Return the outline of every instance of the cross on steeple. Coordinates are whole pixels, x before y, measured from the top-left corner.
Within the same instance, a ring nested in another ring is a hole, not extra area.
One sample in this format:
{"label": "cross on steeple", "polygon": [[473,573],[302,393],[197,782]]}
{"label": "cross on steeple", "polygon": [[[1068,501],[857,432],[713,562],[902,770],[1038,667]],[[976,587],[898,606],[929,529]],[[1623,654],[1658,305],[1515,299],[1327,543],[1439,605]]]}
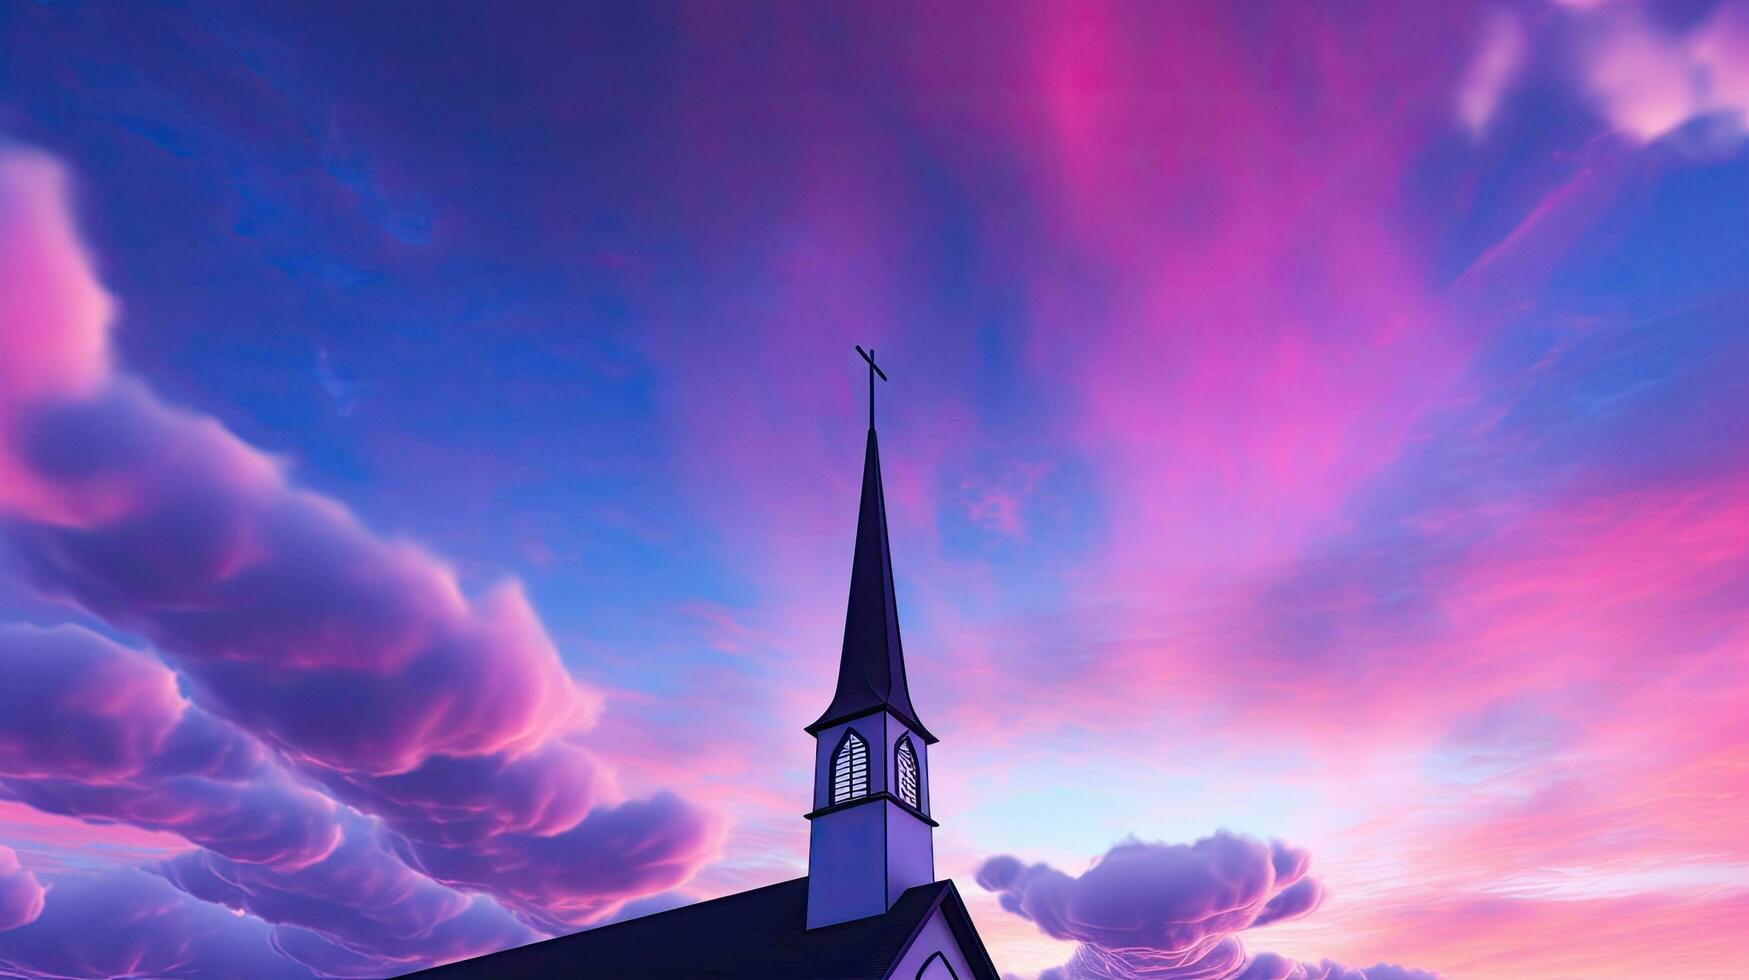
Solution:
{"label": "cross on steeple", "polygon": [[855,345],[856,352],[867,362],[869,369],[869,427],[871,431],[875,428],[874,417],[874,379],[877,374],[883,382],[888,380],[884,372],[875,362],[873,348],[865,351],[859,345]]}
{"label": "cross on steeple", "polygon": [[805,730],[817,740],[813,808],[806,816],[811,826],[806,926],[814,929],[885,914],[906,894],[935,880],[929,778],[929,750],[937,740],[920,722],[908,692],[873,411],[875,379],[888,380],[869,349],[855,348],[869,366],[870,417],[845,623],[836,688],[827,710]]}

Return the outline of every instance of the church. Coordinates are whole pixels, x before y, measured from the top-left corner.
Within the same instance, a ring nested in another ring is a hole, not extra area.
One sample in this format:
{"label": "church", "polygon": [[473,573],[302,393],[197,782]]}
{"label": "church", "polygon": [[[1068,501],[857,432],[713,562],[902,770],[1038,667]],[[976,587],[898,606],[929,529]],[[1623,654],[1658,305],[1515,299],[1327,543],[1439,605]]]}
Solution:
{"label": "church", "polygon": [[874,378],[885,373],[858,347],[870,369],[870,416],[847,614],[836,690],[826,711],[804,730],[816,740],[808,874],[804,877],[436,968],[418,975],[439,980],[502,978],[808,978],[812,980],[1000,980],[954,883],[935,879],[928,755],[937,738],[921,723],[907,691],[873,411]]}

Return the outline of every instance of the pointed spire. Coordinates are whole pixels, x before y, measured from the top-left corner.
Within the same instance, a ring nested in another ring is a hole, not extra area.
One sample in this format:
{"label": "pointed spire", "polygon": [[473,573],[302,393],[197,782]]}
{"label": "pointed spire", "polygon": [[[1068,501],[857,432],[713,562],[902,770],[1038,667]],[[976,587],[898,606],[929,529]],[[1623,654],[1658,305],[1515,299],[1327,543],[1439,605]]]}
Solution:
{"label": "pointed spire", "polygon": [[902,651],[876,435],[871,423],[867,438],[861,499],[848,606],[837,689],[827,712],[805,730],[814,734],[840,722],[883,709],[890,710],[930,744],[938,740],[919,722],[909,697]]}

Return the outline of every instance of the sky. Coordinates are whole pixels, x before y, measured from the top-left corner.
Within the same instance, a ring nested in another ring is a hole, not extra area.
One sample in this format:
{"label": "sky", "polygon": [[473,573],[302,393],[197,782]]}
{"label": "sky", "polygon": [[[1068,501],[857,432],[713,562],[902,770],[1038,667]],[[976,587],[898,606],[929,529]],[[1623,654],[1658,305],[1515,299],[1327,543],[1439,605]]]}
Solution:
{"label": "sky", "polygon": [[878,420],[911,694],[929,729],[938,874],[955,878],[999,967],[1013,976],[1392,980],[1738,976],[1749,906],[1749,109],[1749,2],[1590,0],[1354,3],[561,4],[5,4],[0,13],[0,976],[381,976],[805,874],[812,721],[831,697],[848,582],[867,399],[860,343],[884,365]]}

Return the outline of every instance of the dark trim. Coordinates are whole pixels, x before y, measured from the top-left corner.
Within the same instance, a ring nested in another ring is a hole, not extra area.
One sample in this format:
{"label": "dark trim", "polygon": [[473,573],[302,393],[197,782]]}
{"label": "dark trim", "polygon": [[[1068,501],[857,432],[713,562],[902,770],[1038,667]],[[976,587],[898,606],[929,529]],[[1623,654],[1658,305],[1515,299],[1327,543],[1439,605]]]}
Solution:
{"label": "dark trim", "polygon": [[875,714],[886,712],[891,714],[923,739],[926,744],[935,744],[940,740],[923,727],[921,723],[901,712],[891,704],[883,704],[832,717],[824,717],[805,727],[804,731],[811,735],[817,735],[828,728]]}
{"label": "dark trim", "polygon": [[913,808],[920,811],[923,797],[923,776],[920,758],[909,736],[910,732],[905,732],[894,742],[892,777],[888,781],[889,785],[899,789],[902,785],[900,779],[901,768],[899,764],[901,750],[909,750],[912,767],[913,787],[917,794],[918,802]]}
{"label": "dark trim", "polygon": [[[903,961],[918,938],[926,928],[930,920],[941,907],[952,885],[950,880],[947,888],[938,890],[930,906],[919,919],[895,955],[885,974],[887,980],[896,980],[894,973]],[[956,942],[960,938],[955,931]],[[954,931],[950,924],[950,933]]]}
{"label": "dark trim", "polygon": [[867,803],[884,800],[893,804],[906,813],[932,827],[939,827],[938,823],[921,811],[907,804],[891,793],[885,790],[881,790],[845,802],[822,807],[804,815],[805,819],[811,820]]}
{"label": "dark trim", "polygon": [[[837,763],[853,738],[863,746],[865,757],[865,786],[872,786],[872,756],[870,739],[852,727],[847,728],[828,759],[827,772],[827,796],[832,805],[844,805],[864,798],[867,794],[867,790],[861,795],[854,795],[840,804],[835,801],[836,777]],[[854,786],[854,775],[852,775],[852,786]]]}
{"label": "dark trim", "polygon": [[950,961],[945,957],[944,953],[938,950],[925,960],[916,973],[915,980],[923,980],[925,971],[927,972],[931,964],[939,960],[947,971],[951,980],[959,980],[957,972],[953,968]]}
{"label": "dark trim", "polygon": [[987,950],[954,883],[949,878],[947,887],[940,904],[950,929],[959,941],[961,949],[975,978],[979,980],[1000,980],[1000,975]]}
{"label": "dark trim", "polygon": [[1001,975],[996,968],[952,879],[943,879],[944,888],[938,892],[930,907],[920,918],[887,969],[887,980],[898,980],[893,973],[906,956],[937,910],[941,912],[973,975],[972,980],[1001,980]]}
{"label": "dark trim", "polygon": [[823,717],[803,729],[809,734],[815,735],[835,725],[859,719],[866,716],[889,710],[884,704],[860,710],[834,718]]}

